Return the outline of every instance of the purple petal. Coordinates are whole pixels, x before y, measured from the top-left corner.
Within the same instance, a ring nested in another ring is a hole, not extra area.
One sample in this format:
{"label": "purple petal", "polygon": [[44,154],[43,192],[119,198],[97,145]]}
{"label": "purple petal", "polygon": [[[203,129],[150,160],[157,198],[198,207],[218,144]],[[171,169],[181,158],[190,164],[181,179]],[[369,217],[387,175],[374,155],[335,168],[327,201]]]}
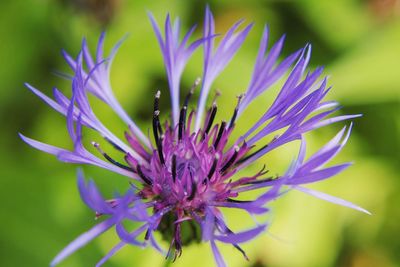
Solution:
{"label": "purple petal", "polygon": [[300,191],[310,195],[324,200],[329,202],[343,206],[360,211],[369,215],[371,215],[372,214],[368,211],[352,203],[347,201],[330,195],[314,190],[311,189],[298,186],[293,186],[293,188]]}
{"label": "purple petal", "polygon": [[[238,21],[230,28],[221,41],[216,49],[216,53],[212,53],[213,49],[213,44],[212,40],[205,41],[205,46],[203,76],[203,81],[198,102],[198,108],[196,113],[195,132],[199,129],[201,124],[207,98],[212,84],[214,80],[230,61],[236,53],[246,38],[253,24],[247,25],[244,30],[234,33],[243,21]],[[204,34],[213,34],[213,29],[214,21],[211,12],[207,7],[206,11],[205,22],[205,30]],[[204,39],[210,36],[208,35],[204,35]]]}
{"label": "purple petal", "polygon": [[126,230],[122,224],[123,223],[117,223],[116,226],[116,231],[121,240],[127,243],[138,246],[144,246],[145,244],[136,240],[136,237],[149,227],[148,226],[147,224],[143,225],[134,231],[130,233],[127,231]]}
{"label": "purple petal", "polygon": [[112,210],[109,205],[105,202],[104,198],[103,198],[92,180],[89,181],[88,185],[85,184],[85,181],[83,176],[83,172],[80,170],[78,170],[78,187],[80,195],[82,199],[88,207],[89,207],[96,212],[98,212],[104,214],[111,214]]}
{"label": "purple petal", "polygon": [[323,166],[323,164],[327,162],[340,152],[347,142],[349,138],[352,127],[351,123],[350,126],[341,144],[339,144],[340,140],[342,139],[346,129],[344,126],[341,131],[338,132],[338,134],[318,151],[308,159],[306,163],[302,166],[300,172],[310,171]]}
{"label": "purple petal", "polygon": [[194,30],[192,27],[187,34],[183,38],[182,42],[179,42],[179,34],[180,24],[178,20],[176,20],[174,26],[171,25],[171,20],[168,13],[164,26],[164,39],[158,26],[154,18],[150,12],[149,17],[163,55],[169,85],[172,109],[172,115],[173,125],[178,124],[179,114],[179,104],[180,102],[179,97],[181,76],[185,66],[193,53],[206,39],[200,39],[185,47],[188,39]]}
{"label": "purple petal", "polygon": [[56,102],[38,90],[29,84],[25,82],[25,86],[36,95],[41,99],[47,104],[54,109],[59,112],[63,114],[65,114],[65,109]]}
{"label": "purple petal", "polygon": [[356,114],[354,115],[347,115],[339,116],[321,121],[313,125],[309,130],[312,130],[323,127],[327,125],[335,123],[340,121],[347,120],[360,117],[363,115],[361,114]]}
{"label": "purple petal", "polygon": [[99,62],[103,60],[104,48],[105,32],[102,32],[99,38],[97,47],[96,56],[96,62]]}
{"label": "purple petal", "polygon": [[294,185],[310,183],[326,179],[335,175],[342,171],[351,165],[353,165],[350,163],[346,163],[339,165],[312,172],[304,174],[305,175],[298,175],[294,174],[292,178],[288,180],[287,184]]}
{"label": "purple petal", "polygon": [[225,243],[235,244],[239,243],[243,243],[248,241],[254,238],[265,230],[267,225],[260,225],[250,230],[241,232],[239,233],[232,233],[224,236],[220,235],[215,235],[214,238],[219,241]]}
{"label": "purple petal", "polygon": [[109,251],[96,265],[96,267],[100,267],[110,258],[124,246],[127,244],[123,242],[120,242]]}
{"label": "purple petal", "polygon": [[114,225],[114,220],[115,219],[111,218],[98,224],[88,231],[84,233],[77,238],[73,241],[58,254],[52,261],[50,265],[52,267],[58,264],[74,252],[84,246],[93,239],[101,234],[110,228]]}
{"label": "purple petal", "polygon": [[83,39],[82,44],[82,52],[88,69],[92,69],[95,64],[89,50],[86,39]]}
{"label": "purple petal", "polygon": [[215,261],[218,267],[227,267],[227,266],[214,241],[212,241],[210,242],[211,246]]}
{"label": "purple petal", "polygon": [[64,50],[62,50],[62,54],[65,60],[70,67],[70,68],[74,70],[76,67],[76,63],[74,59]]}
{"label": "purple petal", "polygon": [[150,242],[153,248],[154,248],[165,257],[167,256],[167,251],[162,248],[154,237],[154,236],[151,232],[150,235]]}
{"label": "purple petal", "polygon": [[60,153],[67,152],[68,152],[67,150],[63,149],[50,145],[43,143],[27,137],[19,133],[20,138],[25,142],[31,146],[37,149],[45,152],[51,154],[56,155]]}
{"label": "purple petal", "polygon": [[264,214],[270,210],[267,208],[252,204],[251,202],[239,203],[223,202],[219,202],[217,203],[209,203],[212,205],[220,207],[231,208],[235,208],[242,209],[251,214]]}
{"label": "purple petal", "polygon": [[205,218],[202,222],[202,237],[203,241],[207,241],[211,240],[213,233],[215,225],[215,217],[212,211],[211,212],[211,208],[206,208],[206,211]]}

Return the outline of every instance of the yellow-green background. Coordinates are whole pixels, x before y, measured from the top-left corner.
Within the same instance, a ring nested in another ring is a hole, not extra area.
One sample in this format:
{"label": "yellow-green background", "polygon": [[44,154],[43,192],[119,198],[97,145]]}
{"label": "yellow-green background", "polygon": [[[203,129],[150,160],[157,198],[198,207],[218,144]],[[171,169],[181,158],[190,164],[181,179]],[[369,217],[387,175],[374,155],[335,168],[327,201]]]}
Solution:
{"label": "yellow-green background", "polygon": [[[226,30],[235,20],[242,18],[256,23],[247,41],[234,60],[214,86],[224,92],[219,101],[224,116],[230,116],[235,95],[244,90],[248,82],[263,26],[268,22],[274,41],[283,33],[288,33],[284,55],[310,42],[314,45],[311,66],[325,65],[333,89],[328,98],[338,100],[344,105],[342,113],[364,113],[363,117],[356,120],[353,134],[348,144],[335,162],[354,161],[355,165],[335,178],[310,186],[357,203],[372,212],[370,216],[309,197],[298,192],[291,192],[274,204],[269,221],[273,222],[268,232],[244,246],[251,260],[247,262],[230,246],[220,246],[229,266],[312,267],[336,266],[373,267],[400,266],[400,189],[399,169],[400,11],[400,2],[395,0],[349,0],[261,1],[217,0],[208,2],[214,12],[218,31]],[[93,213],[80,201],[76,186],[76,166],[60,163],[53,157],[30,148],[17,137],[19,130],[30,137],[67,147],[72,146],[67,136],[63,117],[51,110],[25,88],[22,83],[29,82],[50,95],[52,86],[57,86],[65,92],[69,92],[68,84],[51,73],[68,70],[60,55],[61,47],[77,55],[82,37],[86,36],[92,49],[101,30],[107,30],[107,50],[126,33],[131,33],[117,56],[112,73],[112,83],[117,96],[130,115],[146,130],[149,126],[153,93],[158,87],[163,90],[163,112],[169,108],[165,76],[160,53],[146,14],[149,9],[160,22],[168,11],[181,18],[185,29],[197,21],[201,26],[205,1],[53,0],[27,0],[23,1],[0,1],[0,115],[1,121],[0,142],[1,146],[0,171],[0,266],[47,266],[53,256],[71,240],[94,224]],[[93,266],[117,241],[114,231],[109,231],[65,261],[59,266]],[[104,266],[167,266],[162,256],[152,250],[126,247]],[[185,248],[183,255],[173,266],[212,266],[213,260],[209,246],[202,244]],[[122,190],[128,186],[126,179],[107,171],[85,167],[85,172],[95,179],[109,198],[116,189]],[[293,144],[262,159],[274,173],[281,173],[293,158],[298,144]],[[270,102],[277,90],[272,90],[253,105],[238,124],[238,129],[245,129]],[[111,130],[121,136],[126,128],[111,111],[95,101],[97,113]],[[342,124],[329,127],[307,135],[310,153],[332,137]],[[197,53],[184,75],[183,88],[187,88],[201,72],[201,53]],[[247,228],[250,224],[245,214],[231,212],[227,215],[234,230]],[[84,141],[101,140],[98,136],[88,133]],[[262,164],[250,168],[249,173],[255,172]]]}

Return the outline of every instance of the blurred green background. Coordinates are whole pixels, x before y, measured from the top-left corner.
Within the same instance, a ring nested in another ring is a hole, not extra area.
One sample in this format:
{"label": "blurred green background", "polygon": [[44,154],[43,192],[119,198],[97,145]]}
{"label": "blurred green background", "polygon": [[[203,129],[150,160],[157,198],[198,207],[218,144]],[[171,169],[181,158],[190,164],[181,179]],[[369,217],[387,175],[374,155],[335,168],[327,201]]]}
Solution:
{"label": "blurred green background", "polygon": [[[224,93],[220,100],[221,109],[231,111],[235,95],[246,88],[264,23],[269,23],[274,42],[282,33],[287,33],[285,55],[311,42],[313,46],[312,67],[325,64],[333,89],[328,97],[344,104],[343,113],[364,113],[363,117],[356,120],[353,134],[348,144],[336,161],[354,160],[355,165],[334,178],[311,187],[354,202],[371,211],[373,215],[369,216],[295,192],[290,193],[273,204],[272,225],[267,233],[243,246],[252,261],[247,262],[230,246],[221,246],[229,266],[310,267],[319,266],[385,267],[400,266],[400,181],[399,177],[400,79],[400,0],[345,0],[263,1],[215,0],[208,1],[214,13],[218,31],[223,31],[241,17],[256,23],[248,39],[231,64],[214,85]],[[0,181],[1,224],[0,231],[0,266],[46,266],[56,254],[75,237],[93,225],[93,213],[80,201],[76,186],[76,166],[60,163],[53,157],[30,148],[18,138],[17,132],[22,132],[27,136],[65,147],[70,146],[63,117],[51,110],[22,85],[27,81],[50,95],[53,85],[69,93],[69,84],[51,73],[58,70],[67,71],[59,51],[64,48],[75,56],[78,52],[82,37],[87,37],[93,49],[101,30],[107,30],[106,48],[111,48],[125,33],[130,33],[115,60],[112,75],[113,87],[122,104],[143,129],[148,129],[151,115],[152,96],[157,88],[166,89],[166,81],[160,52],[146,14],[149,9],[161,23],[167,11],[182,18],[185,29],[198,22],[201,27],[205,1],[52,0],[28,0],[24,1],[0,1],[0,57],[3,63],[0,69],[0,114],[2,129],[0,133],[1,156]],[[115,233],[110,231],[69,258],[59,266],[93,266],[117,241]],[[165,266],[169,264],[153,250],[126,247],[104,266]],[[214,266],[210,248],[205,244],[188,247],[174,266]],[[128,187],[126,179],[106,171],[85,167],[85,173],[95,179],[108,197],[114,190]],[[293,158],[298,143],[272,153],[263,159],[274,172],[281,172]],[[329,127],[307,135],[311,153],[333,136],[342,124]],[[187,88],[201,72],[201,51],[194,56],[184,75],[183,88]],[[125,127],[110,110],[98,108],[98,114],[115,133],[122,137]],[[231,213],[226,214],[234,230],[248,226],[242,214]],[[277,90],[272,90],[259,99],[247,114],[260,113],[260,104],[270,103]],[[164,90],[163,109],[168,109],[168,98]],[[241,122],[239,129],[248,127],[250,122]],[[260,167],[261,163],[248,171],[253,172]]]}

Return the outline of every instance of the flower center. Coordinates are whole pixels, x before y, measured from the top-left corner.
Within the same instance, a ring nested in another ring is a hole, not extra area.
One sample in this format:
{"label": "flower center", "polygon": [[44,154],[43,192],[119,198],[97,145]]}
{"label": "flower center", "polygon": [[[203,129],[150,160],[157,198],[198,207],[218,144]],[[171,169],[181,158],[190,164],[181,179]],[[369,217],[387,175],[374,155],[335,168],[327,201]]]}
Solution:
{"label": "flower center", "polygon": [[[238,109],[236,107],[229,123],[224,122],[214,123],[217,110],[216,102],[210,107],[203,125],[199,130],[193,131],[191,127],[195,112],[191,111],[187,117],[189,99],[193,93],[196,82],[185,99],[180,112],[179,123],[173,126],[168,120],[162,125],[159,119],[159,105],[160,91],[156,93],[154,101],[153,125],[154,145],[151,153],[147,152],[134,136],[127,135],[127,139],[135,151],[140,151],[145,161],[141,163],[127,153],[126,160],[136,174],[142,179],[144,187],[139,194],[147,201],[151,202],[155,213],[162,211],[164,215],[160,218],[157,230],[161,232],[163,237],[167,240],[172,240],[171,246],[175,245],[175,256],[181,252],[181,246],[199,240],[199,226],[204,219],[206,206],[215,205],[222,202],[230,201],[239,194],[231,189],[241,183],[231,181],[231,177],[237,172],[237,167],[250,149],[245,142],[228,147],[227,142],[234,127]],[[254,180],[255,176],[246,180]],[[164,209],[168,211],[164,214]],[[238,102],[240,103],[241,95]]]}

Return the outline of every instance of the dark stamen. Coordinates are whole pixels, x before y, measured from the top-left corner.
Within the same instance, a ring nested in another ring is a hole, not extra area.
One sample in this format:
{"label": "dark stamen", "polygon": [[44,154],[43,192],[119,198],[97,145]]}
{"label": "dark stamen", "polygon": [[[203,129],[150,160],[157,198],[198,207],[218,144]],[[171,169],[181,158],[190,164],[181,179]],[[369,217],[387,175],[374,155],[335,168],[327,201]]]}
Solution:
{"label": "dark stamen", "polygon": [[225,130],[226,124],[226,122],[224,121],[222,121],[220,126],[218,134],[213,146],[214,146],[215,149],[217,149],[218,145],[223,134]]}
{"label": "dark stamen", "polygon": [[215,156],[215,157],[214,161],[207,176],[208,180],[211,180],[212,177],[215,172],[218,160],[219,160],[219,157],[217,153]]}
{"label": "dark stamen", "polygon": [[126,153],[124,154],[128,153],[118,145],[112,141],[108,138],[107,137],[103,137],[106,141],[112,145],[113,147],[121,152]]}
{"label": "dark stamen", "polygon": [[178,133],[178,140],[181,140],[183,135],[184,129],[185,131],[185,125],[186,119],[187,107],[185,106],[181,109],[179,118]]}
{"label": "dark stamen", "polygon": [[238,96],[238,101],[236,106],[232,117],[229,125],[229,129],[233,127],[235,123],[236,118],[238,113],[238,109],[242,98],[243,98],[244,94],[242,94]]}
{"label": "dark stamen", "polygon": [[177,175],[176,168],[176,156],[175,153],[172,157],[172,165],[171,169],[173,181],[174,183],[176,180],[176,173]]}
{"label": "dark stamen", "polygon": [[154,111],[160,110],[159,109],[159,101],[161,93],[160,90],[158,90],[155,95],[154,102]]}
{"label": "dark stamen", "polygon": [[162,150],[162,143],[163,135],[159,136],[160,123],[159,120],[159,110],[155,110],[157,111],[154,111],[153,122],[153,132],[160,160],[161,164],[164,165],[165,163],[165,162]]}
{"label": "dark stamen", "polygon": [[264,175],[270,171],[267,169],[266,170],[266,166],[264,163],[262,168],[257,175],[259,176],[260,175]]}
{"label": "dark stamen", "polygon": [[237,116],[238,110],[235,108],[234,112],[229,125],[229,129],[230,129],[234,126],[234,122],[235,122]]}
{"label": "dark stamen", "polygon": [[197,189],[196,183],[192,180],[192,185],[191,192],[190,196],[186,199],[189,201],[193,200],[195,196]]}
{"label": "dark stamen", "polygon": [[275,179],[274,177],[270,177],[263,179],[254,181],[250,181],[245,184],[250,184],[255,185],[253,184],[258,184],[271,181]]}
{"label": "dark stamen", "polygon": [[203,138],[205,138],[205,134],[208,134],[210,130],[213,123],[214,119],[216,115],[217,110],[217,106],[215,102],[214,103],[210,111],[209,110],[210,114],[207,124],[207,126],[205,128],[204,135],[203,133]]}
{"label": "dark stamen", "polygon": [[155,142],[158,142],[159,138],[159,123],[160,125],[159,118],[159,111],[157,110],[158,111],[154,111],[153,118],[153,133]]}
{"label": "dark stamen", "polygon": [[201,80],[198,78],[192,86],[184,101],[183,107],[181,108],[179,120],[178,135],[178,139],[181,140],[182,138],[183,133],[185,129],[186,119],[187,110],[190,99],[193,94],[195,89],[199,84]]}
{"label": "dark stamen", "polygon": [[160,161],[162,165],[165,165],[165,161],[163,153],[162,144],[162,142],[164,138],[164,136],[163,137],[162,135],[157,143],[157,148]]}
{"label": "dark stamen", "polygon": [[236,162],[236,165],[238,165],[246,161],[257,154],[258,153],[269,146],[269,144],[267,144],[261,147],[261,148],[250,154],[244,157],[243,157]]}
{"label": "dark stamen", "polygon": [[234,149],[235,150],[233,155],[231,157],[226,163],[220,170],[220,173],[224,173],[235,161],[237,157],[239,149],[238,145],[237,147],[236,145]]}
{"label": "dark stamen", "polygon": [[99,144],[95,142],[92,142],[92,145],[103,155],[105,159],[114,165],[121,168],[129,171],[134,172],[134,170],[130,167],[125,165],[118,162],[113,159],[101,149]]}
{"label": "dark stamen", "polygon": [[145,175],[144,174],[141,169],[140,165],[137,165],[136,169],[138,174],[145,183],[151,186],[152,184],[152,180]]}
{"label": "dark stamen", "polygon": [[158,117],[157,128],[160,136],[164,135],[163,134],[163,130],[161,124],[159,120],[159,119]]}
{"label": "dark stamen", "polygon": [[253,201],[245,201],[239,200],[228,198],[227,197],[227,201],[233,203],[248,203]]}
{"label": "dark stamen", "polygon": [[159,112],[160,114],[159,107],[160,91],[157,91],[156,95],[155,96],[154,104],[153,123],[153,132],[159,156],[161,164],[164,166],[165,162],[162,150],[162,134],[163,136],[161,125],[159,119]]}
{"label": "dark stamen", "polygon": [[235,244],[233,244],[234,247],[241,252],[244,257],[248,262],[249,260],[249,259],[245,252],[239,245]]}
{"label": "dark stamen", "polygon": [[195,88],[200,84],[201,80],[200,78],[197,78],[191,88],[190,88],[189,92],[186,97],[184,102],[184,106],[186,106],[187,108],[190,99],[191,97],[194,93]]}
{"label": "dark stamen", "polygon": [[145,237],[144,238],[146,241],[149,240],[150,236],[150,229],[148,229],[145,234]]}
{"label": "dark stamen", "polygon": [[[235,248],[239,250],[247,261],[249,261],[249,259],[244,250],[237,244],[232,244]],[[224,227],[226,230],[228,234],[234,234],[234,232],[230,229],[228,227]]]}
{"label": "dark stamen", "polygon": [[[159,120],[159,112],[160,114],[159,107],[159,101],[161,93],[159,89],[155,95],[154,102],[153,125],[153,129],[155,140],[156,142],[158,138],[158,136],[163,134],[163,132],[160,121]],[[155,131],[159,130],[158,131],[158,132]]]}

